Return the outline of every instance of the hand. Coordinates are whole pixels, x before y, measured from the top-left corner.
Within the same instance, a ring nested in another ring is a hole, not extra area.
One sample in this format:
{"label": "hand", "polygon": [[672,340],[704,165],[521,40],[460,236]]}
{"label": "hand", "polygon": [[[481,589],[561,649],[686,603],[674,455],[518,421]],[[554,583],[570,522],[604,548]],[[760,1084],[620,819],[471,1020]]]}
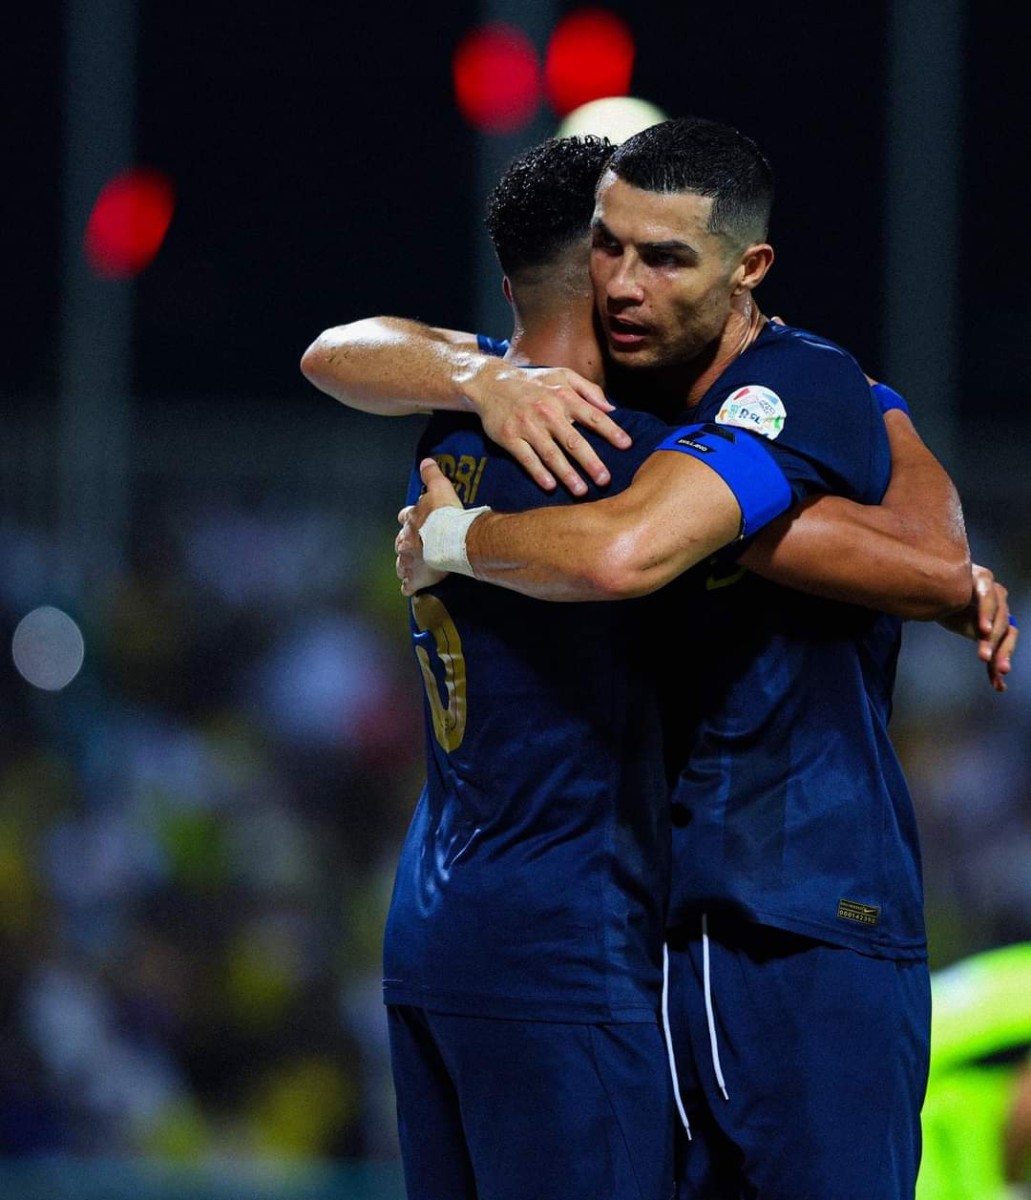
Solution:
{"label": "hand", "polygon": [[1001,693],[1006,690],[1005,676],[1012,670],[1012,658],[1019,636],[1018,628],[1010,622],[1007,588],[996,581],[992,572],[987,568],[972,564],[972,597],[966,608],[940,622],[945,628],[976,641],[978,646],[978,656],[986,665],[989,682],[994,690]]}
{"label": "hand", "polygon": [[396,560],[395,565],[396,574],[402,584],[402,595],[411,596],[416,592],[440,582],[448,573],[429,568],[423,560],[423,548],[420,530],[430,513],[441,506],[463,507],[452,485],[431,457],[420,462],[420,474],[426,489],[417,503],[403,508],[398,514],[398,520],[402,527],[395,541]]}
{"label": "hand", "polygon": [[601,388],[568,369],[516,367],[501,359],[488,359],[468,388],[469,399],[481,418],[485,433],[513,456],[537,484],[547,491],[556,488],[556,476],[574,496],[584,495],[588,487],[569,460],[574,460],[593,482],[604,487],[610,480],[610,473],[573,422],[591,429],[621,450],[631,445],[631,438],[607,415],[613,408]]}

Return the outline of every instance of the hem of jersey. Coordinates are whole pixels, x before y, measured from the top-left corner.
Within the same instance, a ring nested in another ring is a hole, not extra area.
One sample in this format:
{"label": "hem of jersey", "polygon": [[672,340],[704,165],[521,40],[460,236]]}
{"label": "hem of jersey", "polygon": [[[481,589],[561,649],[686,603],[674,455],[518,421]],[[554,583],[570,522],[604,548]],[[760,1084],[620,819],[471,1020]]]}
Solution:
{"label": "hem of jersey", "polygon": [[[920,961],[928,958],[928,948],[926,938],[921,941],[863,939],[837,927],[826,923],[788,916],[753,908],[748,908],[737,913],[739,918],[749,923],[796,933],[820,942],[847,949],[875,958]],[[670,929],[682,929],[695,914],[693,909],[688,918],[682,919],[671,925]]]}
{"label": "hem of jersey", "polygon": [[581,1005],[548,1001],[533,1002],[513,997],[466,997],[383,984],[383,1001],[387,1006],[404,1005],[449,1015],[576,1024],[635,1024],[656,1023],[659,1013],[658,999],[653,1006],[643,1005],[616,1006],[603,1004]]}

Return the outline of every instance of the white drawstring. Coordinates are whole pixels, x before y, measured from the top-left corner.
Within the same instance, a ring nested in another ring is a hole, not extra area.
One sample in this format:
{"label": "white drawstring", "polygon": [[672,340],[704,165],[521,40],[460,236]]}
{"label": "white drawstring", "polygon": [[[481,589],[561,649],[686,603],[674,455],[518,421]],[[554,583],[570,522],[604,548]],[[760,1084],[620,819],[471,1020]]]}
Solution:
{"label": "white drawstring", "polygon": [[668,947],[664,943],[663,950],[663,975],[662,998],[661,1002],[663,1027],[676,1106],[688,1140],[692,1140],[691,1130],[686,1112],[683,1106],[669,1020],[668,1003],[669,977],[669,970]]}
{"label": "white drawstring", "polygon": [[725,1084],[720,1061],[713,1010],[710,971],[710,951],[707,918],[707,914],[702,914],[702,921],[704,995],[713,1066],[718,1086],[725,1100],[730,1100]]}

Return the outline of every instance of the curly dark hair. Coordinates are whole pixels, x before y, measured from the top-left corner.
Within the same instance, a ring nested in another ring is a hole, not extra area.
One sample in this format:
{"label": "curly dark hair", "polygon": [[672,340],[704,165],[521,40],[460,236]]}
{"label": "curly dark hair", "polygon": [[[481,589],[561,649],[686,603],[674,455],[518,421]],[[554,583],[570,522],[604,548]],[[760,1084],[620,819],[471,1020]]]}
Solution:
{"label": "curly dark hair", "polygon": [[542,266],[575,241],[587,235],[593,213],[596,185],[613,151],[613,145],[605,138],[587,136],[550,139],[521,153],[509,165],[487,199],[486,224],[503,272],[510,277],[527,268]]}
{"label": "curly dark hair", "polygon": [[745,245],[766,239],[774,189],[773,172],[768,160],[755,142],[732,127],[694,116],[663,121],[632,136],[615,150],[608,165],[619,178],[638,189],[663,193],[690,192],[714,199],[708,228],[710,232],[724,234]]}

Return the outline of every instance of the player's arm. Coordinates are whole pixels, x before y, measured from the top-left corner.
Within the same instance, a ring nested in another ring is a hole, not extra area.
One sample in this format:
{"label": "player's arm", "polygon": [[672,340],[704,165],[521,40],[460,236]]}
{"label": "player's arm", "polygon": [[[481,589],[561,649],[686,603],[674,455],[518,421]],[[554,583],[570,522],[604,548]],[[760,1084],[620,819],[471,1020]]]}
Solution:
{"label": "player's arm", "polygon": [[742,565],[783,585],[831,599],[860,604],[911,619],[938,620],[951,631],[976,641],[993,689],[1004,692],[1019,634],[1010,620],[1007,589],[987,569],[970,563],[960,501],[950,478],[920,438],[906,411],[892,407],[884,415],[892,456],[892,478],[880,506],[860,505],[837,496],[813,497],[763,530],[740,558]]}
{"label": "player's arm", "polygon": [[402,530],[396,542],[398,575],[408,595],[440,578],[425,569],[453,570],[538,598],[567,601],[627,599],[653,592],[693,565],[785,509],[792,499],[791,487],[770,455],[746,434],[739,438],[696,427],[674,433],[642,464],[629,488],[617,495],[589,503],[508,514],[462,509],[452,487],[430,458],[419,467],[427,490],[417,504],[401,511]]}
{"label": "player's arm", "polygon": [[921,440],[907,414],[896,408],[884,414],[892,456],[891,482],[879,506],[861,505],[837,496],[815,496],[766,528],[740,557],[740,564],[782,585],[830,599],[864,605],[908,618],[935,619],[966,608],[972,596],[971,566],[959,498],[947,474]]}
{"label": "player's arm", "polygon": [[587,490],[573,463],[577,463],[596,484],[608,484],[610,473],[574,423],[594,430],[618,449],[630,446],[630,437],[606,414],[613,409],[600,386],[565,368],[530,368],[479,350],[476,336],[394,317],[375,317],[327,329],[306,350],[301,360],[301,372],[318,388],[351,408],[383,415],[405,415],[438,409],[477,412],[489,437],[509,452],[541,487],[552,490],[558,478],[576,496]]}
{"label": "player's arm", "polygon": [[440,409],[468,411],[473,408],[462,385],[474,372],[474,361],[481,357],[475,335],[434,327],[403,318],[376,317],[330,328],[321,333],[301,357],[301,371],[312,384],[348,407],[380,415],[399,416]]}

